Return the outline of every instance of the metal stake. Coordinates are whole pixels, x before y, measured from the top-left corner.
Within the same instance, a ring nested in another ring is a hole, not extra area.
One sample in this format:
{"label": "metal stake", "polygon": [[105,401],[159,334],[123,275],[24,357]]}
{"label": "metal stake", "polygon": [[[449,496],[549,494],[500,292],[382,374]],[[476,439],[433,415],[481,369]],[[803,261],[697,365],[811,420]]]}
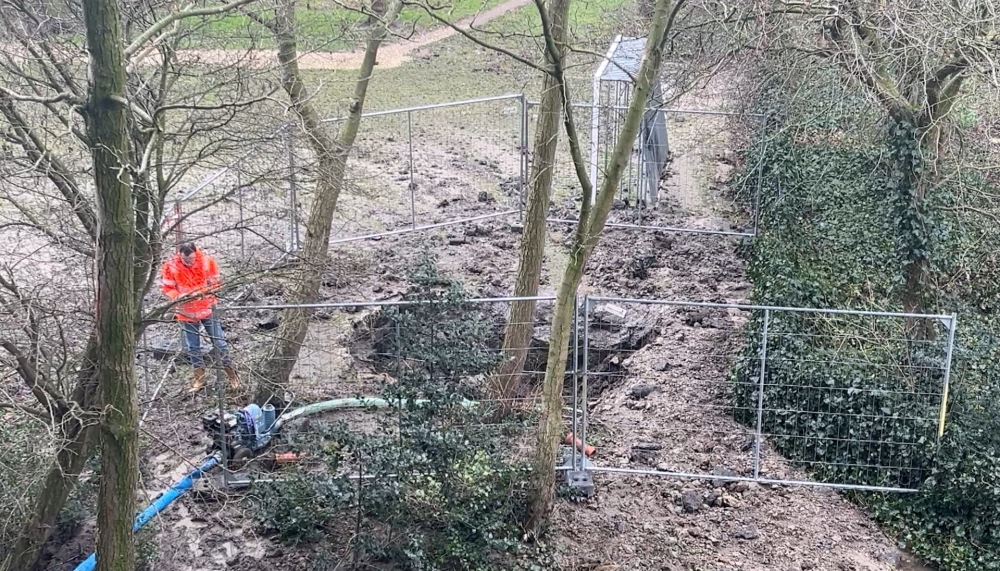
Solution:
{"label": "metal stake", "polygon": [[[225,384],[221,356],[216,349],[215,356],[215,362],[218,404],[220,428],[220,445],[222,460],[222,470],[224,489],[229,487],[228,447],[226,437],[225,406]],[[212,318],[216,321],[217,326],[221,328],[221,321],[223,310],[216,305],[212,310]],[[210,340],[214,351],[215,350],[216,340],[210,336]]]}
{"label": "metal stake", "polygon": [[760,216],[760,204],[762,188],[762,180],[763,162],[767,147],[767,143],[766,118],[764,118],[761,130],[761,153],[757,167],[757,179],[754,210],[754,235],[756,236],[758,232]]}
{"label": "metal stake", "polygon": [[578,351],[579,343],[579,327],[578,322],[579,298],[575,295],[574,300],[573,331],[573,387],[572,428],[572,433],[574,441],[571,444],[571,457],[573,469],[575,471],[583,469],[577,463],[577,450],[575,442],[578,432],[579,395],[578,391],[579,377],[578,373],[579,365]]}
{"label": "metal stake", "polygon": [[243,195],[244,189],[242,185],[242,169],[237,170],[237,199],[239,219],[240,258],[242,261],[246,261],[245,246],[245,225],[244,214]]}
{"label": "metal stake", "polygon": [[[582,422],[580,440],[581,440],[580,451],[582,456],[581,460],[585,461],[586,455],[586,440],[588,421],[588,411],[589,405],[588,401],[589,351],[589,326],[590,304],[589,296],[585,296],[584,301],[584,308],[583,331],[584,336],[583,357],[582,398]],[[575,441],[576,435],[574,435],[574,440],[573,445],[576,445]]]}
{"label": "metal stake", "polygon": [[407,110],[408,146],[409,144],[409,188],[411,203],[411,227],[415,229],[416,228],[415,217],[415,191],[414,172],[413,149],[412,122],[412,112]]}
{"label": "metal stake", "polygon": [[173,209],[175,217],[175,227],[174,231],[175,237],[175,247],[179,247],[184,241],[182,218],[182,208],[180,202],[175,200]]}
{"label": "metal stake", "polygon": [[955,334],[957,327],[957,315],[951,315],[950,324],[946,353],[946,357],[943,386],[942,399],[939,417],[938,431],[937,436],[939,441],[943,435],[946,421],[946,416],[950,385],[950,379],[951,365]]}
{"label": "metal stake", "polygon": [[760,367],[758,393],[756,428],[754,455],[754,479],[759,478],[760,470],[760,458],[762,435],[762,423],[764,395],[766,364],[768,326],[770,315],[770,310],[765,308],[764,315],[760,355]]}
{"label": "metal stake", "polygon": [[142,360],[143,364],[143,374],[144,394],[149,392],[150,386],[150,377],[149,356],[150,350],[145,330],[142,332],[141,339],[141,343],[143,358]]}
{"label": "metal stake", "polygon": [[296,168],[295,156],[293,148],[292,133],[290,129],[286,133],[285,140],[288,157],[289,173],[290,207],[289,248],[289,252],[293,252],[297,250],[299,246],[299,233],[297,215],[297,193]]}
{"label": "metal stake", "polygon": [[529,138],[528,134],[529,122],[530,105],[525,95],[522,93],[520,97],[521,109],[521,113],[519,129],[520,131],[519,176],[519,216],[523,219],[526,197],[525,193],[528,182],[529,156],[528,144]]}

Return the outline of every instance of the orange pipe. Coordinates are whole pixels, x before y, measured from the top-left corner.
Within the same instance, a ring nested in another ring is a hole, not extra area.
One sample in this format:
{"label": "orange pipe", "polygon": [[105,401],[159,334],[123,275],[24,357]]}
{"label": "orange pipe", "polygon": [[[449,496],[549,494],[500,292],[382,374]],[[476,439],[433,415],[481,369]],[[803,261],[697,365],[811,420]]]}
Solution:
{"label": "orange pipe", "polygon": [[563,444],[568,445],[573,445],[575,439],[575,446],[579,451],[583,453],[588,457],[592,456],[596,451],[595,447],[591,445],[587,445],[585,450],[584,450],[582,441],[578,438],[574,437],[573,433],[566,434]]}

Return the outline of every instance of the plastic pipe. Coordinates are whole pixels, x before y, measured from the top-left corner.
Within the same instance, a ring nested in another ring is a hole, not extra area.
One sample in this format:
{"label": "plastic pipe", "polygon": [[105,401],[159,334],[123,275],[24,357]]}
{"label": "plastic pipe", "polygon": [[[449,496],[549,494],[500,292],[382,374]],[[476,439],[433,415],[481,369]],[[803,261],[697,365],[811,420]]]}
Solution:
{"label": "plastic pipe", "polygon": [[[328,400],[304,406],[284,414],[275,421],[273,430],[271,430],[272,435],[278,432],[284,424],[300,417],[336,410],[350,408],[385,408],[395,403],[380,398],[360,397]],[[462,400],[462,407],[469,408],[479,405],[476,401]],[[416,404],[424,404],[430,401],[424,399],[417,399]],[[404,399],[400,402],[404,405],[408,402]]]}
{"label": "plastic pipe", "polygon": [[[204,460],[202,465],[187,475],[161,494],[145,509],[136,516],[133,528],[135,533],[155,516],[188,491],[193,485],[194,480],[200,477],[215,466],[219,460],[217,456],[210,456]],[[77,571],[93,571],[96,567],[96,551],[74,569]]]}
{"label": "plastic pipe", "polygon": [[[205,459],[200,467],[190,473],[156,498],[153,503],[137,515],[133,528],[134,533],[169,505],[190,490],[194,481],[219,463],[219,458],[213,455]],[[357,398],[335,399],[307,405],[291,411],[277,419],[270,431],[272,435],[278,432],[283,424],[297,418],[329,411],[348,408],[384,408],[390,406],[390,402],[380,398],[361,397]],[[76,567],[74,571],[93,571],[96,567],[96,551]],[[476,406],[477,401],[462,401],[462,406],[468,408]],[[419,404],[429,402],[426,398],[414,401]],[[403,399],[402,404],[408,402]]]}

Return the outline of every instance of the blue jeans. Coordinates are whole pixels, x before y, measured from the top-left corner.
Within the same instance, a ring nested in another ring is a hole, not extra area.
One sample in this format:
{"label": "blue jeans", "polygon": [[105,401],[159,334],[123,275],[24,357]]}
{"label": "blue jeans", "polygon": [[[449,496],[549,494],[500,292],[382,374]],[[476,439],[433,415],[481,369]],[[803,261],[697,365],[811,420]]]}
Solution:
{"label": "blue jeans", "polygon": [[203,327],[215,348],[223,366],[229,366],[231,362],[228,355],[228,346],[220,323],[213,316],[197,322],[182,322],[182,335],[183,345],[191,365],[196,368],[203,368],[205,365],[201,347],[200,329]]}

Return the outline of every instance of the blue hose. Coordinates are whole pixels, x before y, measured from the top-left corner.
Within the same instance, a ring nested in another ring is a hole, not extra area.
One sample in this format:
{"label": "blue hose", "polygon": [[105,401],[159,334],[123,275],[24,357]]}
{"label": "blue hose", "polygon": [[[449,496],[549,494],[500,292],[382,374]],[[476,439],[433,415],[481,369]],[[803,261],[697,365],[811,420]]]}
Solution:
{"label": "blue hose", "polygon": [[[204,460],[203,464],[180,480],[167,490],[161,494],[145,509],[137,515],[133,527],[133,532],[137,531],[152,519],[156,515],[193,487],[194,480],[200,477],[206,472],[212,469],[218,462],[218,458],[212,455]],[[96,567],[96,553],[93,553],[84,561],[76,567],[74,571],[93,571]]]}
{"label": "blue hose", "polygon": [[[193,486],[193,481],[216,465],[219,460],[215,455],[205,459],[202,466],[187,475],[162,494],[149,506],[137,515],[133,528],[134,532],[138,530],[156,515],[189,490]],[[358,398],[335,399],[304,406],[289,412],[277,419],[269,430],[270,434],[276,434],[281,428],[283,424],[299,417],[346,408],[387,407],[391,404],[383,399],[363,397]],[[96,567],[96,552],[76,567],[74,571],[93,571]],[[463,401],[463,406],[470,407],[478,405],[473,401]],[[427,402],[418,399],[418,403]]]}

